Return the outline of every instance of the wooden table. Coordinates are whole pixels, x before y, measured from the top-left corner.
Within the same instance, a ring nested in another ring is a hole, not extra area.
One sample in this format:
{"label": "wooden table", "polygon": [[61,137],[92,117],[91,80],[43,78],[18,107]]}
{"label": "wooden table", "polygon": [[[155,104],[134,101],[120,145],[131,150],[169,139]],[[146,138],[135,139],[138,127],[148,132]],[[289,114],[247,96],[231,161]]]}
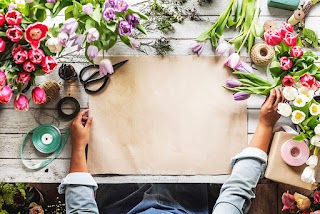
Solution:
{"label": "wooden table", "polygon": [[[20,148],[24,135],[33,128],[40,124],[37,122],[54,124],[61,129],[68,127],[70,121],[64,121],[57,116],[56,105],[59,100],[57,99],[41,107],[33,104],[31,104],[29,112],[18,112],[13,109],[13,102],[7,105],[0,105],[0,172],[0,182],[26,182],[49,183],[59,183],[64,176],[68,173],[71,145],[69,141],[61,155],[48,166],[38,171],[27,170],[23,165],[20,159]],[[166,35],[170,40],[174,51],[170,54],[175,55],[191,55],[190,45],[196,37],[210,26],[226,8],[227,1],[214,0],[211,5],[199,6],[197,0],[190,0],[185,4],[191,8],[196,8],[198,12],[205,21],[194,21],[186,20],[181,24],[174,24],[175,31]],[[211,176],[107,176],[95,177],[96,181],[102,183],[149,183],[153,182],[188,183],[223,183],[228,177],[228,175],[213,175]],[[36,83],[40,84],[49,79],[57,80],[61,84],[60,98],[67,96],[73,96],[79,101],[82,109],[90,107],[88,100],[88,96],[79,82],[71,83],[65,83],[60,79],[55,71],[51,75],[38,78]],[[268,20],[275,20],[280,28],[281,23],[291,16],[292,11],[288,11],[274,8],[267,8],[267,0],[261,0],[261,11],[259,22],[261,24]],[[253,96],[248,100],[248,140],[251,139],[256,127],[259,113],[259,109],[264,99],[263,97]],[[314,23],[320,23],[320,17],[315,17],[319,14],[320,6],[315,6],[311,11],[307,19],[307,27],[319,32],[320,25]],[[143,55],[143,53],[129,48],[120,43],[107,53],[111,55]],[[73,64],[77,72],[87,63],[82,59],[76,57],[72,59],[65,59],[65,61]],[[161,36],[161,32],[151,32],[147,35],[139,40],[143,41],[153,41]],[[215,55],[208,40],[207,41],[202,55]],[[27,149],[26,156],[33,158],[40,158],[30,145]],[[237,33],[232,30],[227,30],[225,34],[225,38],[231,38]],[[265,76],[265,68],[259,68],[257,72],[262,76]],[[288,120],[280,119],[280,123],[290,123]],[[232,99],[231,95],[225,99]],[[251,61],[248,57],[246,61]],[[53,22],[49,20],[48,23]]]}

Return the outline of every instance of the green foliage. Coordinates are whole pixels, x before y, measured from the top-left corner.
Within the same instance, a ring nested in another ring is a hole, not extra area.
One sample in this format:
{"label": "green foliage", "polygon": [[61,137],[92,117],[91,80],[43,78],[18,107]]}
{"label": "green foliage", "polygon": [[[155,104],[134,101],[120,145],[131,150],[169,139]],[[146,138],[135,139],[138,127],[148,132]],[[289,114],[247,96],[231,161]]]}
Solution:
{"label": "green foliage", "polygon": [[313,30],[307,28],[303,28],[302,33],[302,38],[309,44],[314,47],[318,47],[318,38],[316,34]]}

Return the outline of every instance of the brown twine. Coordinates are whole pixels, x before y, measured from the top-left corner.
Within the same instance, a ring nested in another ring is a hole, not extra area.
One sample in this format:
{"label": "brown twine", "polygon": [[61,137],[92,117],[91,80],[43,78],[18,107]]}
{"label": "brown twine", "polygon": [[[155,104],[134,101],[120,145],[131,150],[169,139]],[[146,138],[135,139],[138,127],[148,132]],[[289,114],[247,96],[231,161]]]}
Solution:
{"label": "brown twine", "polygon": [[256,46],[255,44],[251,50],[251,58],[252,62],[256,65],[267,65],[272,61],[275,54],[274,48],[272,46],[265,44],[267,43],[261,42],[263,43],[257,43]]}
{"label": "brown twine", "polygon": [[47,100],[46,98],[46,103],[47,103],[56,98],[59,93],[60,88],[57,82],[51,80],[46,82],[40,87],[45,91],[46,96]]}

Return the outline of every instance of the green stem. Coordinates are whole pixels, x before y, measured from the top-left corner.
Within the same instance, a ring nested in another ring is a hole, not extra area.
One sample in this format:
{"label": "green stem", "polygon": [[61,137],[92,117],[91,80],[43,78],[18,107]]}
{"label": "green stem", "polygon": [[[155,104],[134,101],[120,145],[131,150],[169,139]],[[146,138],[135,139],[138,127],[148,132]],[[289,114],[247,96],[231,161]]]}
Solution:
{"label": "green stem", "polygon": [[313,154],[313,155],[318,156],[318,153],[320,148],[319,147],[315,147]]}

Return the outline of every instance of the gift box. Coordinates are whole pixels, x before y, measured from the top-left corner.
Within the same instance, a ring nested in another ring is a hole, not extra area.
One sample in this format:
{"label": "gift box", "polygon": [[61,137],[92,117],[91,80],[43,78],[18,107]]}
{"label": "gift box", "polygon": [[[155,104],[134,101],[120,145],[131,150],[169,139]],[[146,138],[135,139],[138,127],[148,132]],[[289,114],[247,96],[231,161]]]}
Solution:
{"label": "gift box", "polygon": [[[305,164],[301,166],[290,166],[284,162],[281,156],[281,148],[284,143],[289,140],[293,138],[295,135],[281,131],[275,133],[273,138],[268,159],[268,163],[267,168],[265,173],[265,177],[276,182],[287,184],[309,190],[312,190],[316,188],[316,185],[314,185],[301,181],[301,175],[304,169],[307,165]],[[316,174],[315,178],[318,183],[320,179],[319,171],[316,167]]]}

